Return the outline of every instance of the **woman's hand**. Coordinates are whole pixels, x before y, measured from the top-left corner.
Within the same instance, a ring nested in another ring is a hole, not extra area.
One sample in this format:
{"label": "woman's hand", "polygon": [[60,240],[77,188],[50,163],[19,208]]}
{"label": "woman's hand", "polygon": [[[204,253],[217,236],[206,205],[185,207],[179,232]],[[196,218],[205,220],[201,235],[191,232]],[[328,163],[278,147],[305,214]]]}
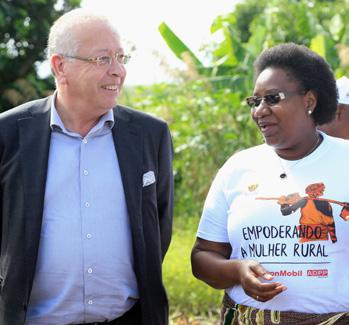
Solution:
{"label": "woman's hand", "polygon": [[278,282],[270,282],[273,280],[273,276],[267,272],[263,266],[256,261],[252,260],[240,260],[238,268],[236,265],[236,261],[234,267],[238,273],[239,282],[242,287],[247,295],[258,301],[265,302],[274,298],[274,297],[287,289],[287,287]]}
{"label": "woman's hand", "polygon": [[230,260],[231,248],[230,243],[221,243],[209,241],[199,238],[197,238],[193,248],[191,258],[193,275],[216,289],[225,289],[237,285],[241,285],[247,295],[258,301],[265,302],[271,299],[286,289],[286,287],[280,283],[276,282],[271,282],[273,278],[261,264],[253,260]]}

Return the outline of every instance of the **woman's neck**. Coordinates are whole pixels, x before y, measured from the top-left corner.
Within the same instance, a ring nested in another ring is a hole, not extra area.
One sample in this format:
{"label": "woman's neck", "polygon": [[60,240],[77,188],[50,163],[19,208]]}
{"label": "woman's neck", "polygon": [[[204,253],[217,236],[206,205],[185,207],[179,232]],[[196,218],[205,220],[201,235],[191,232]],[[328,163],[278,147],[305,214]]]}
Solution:
{"label": "woman's neck", "polygon": [[297,146],[281,149],[276,148],[275,151],[279,157],[280,157],[287,160],[297,160],[302,159],[309,155],[316,150],[321,143],[323,139],[322,135],[317,131],[312,135],[314,136],[309,137],[309,141],[304,142],[304,141]]}

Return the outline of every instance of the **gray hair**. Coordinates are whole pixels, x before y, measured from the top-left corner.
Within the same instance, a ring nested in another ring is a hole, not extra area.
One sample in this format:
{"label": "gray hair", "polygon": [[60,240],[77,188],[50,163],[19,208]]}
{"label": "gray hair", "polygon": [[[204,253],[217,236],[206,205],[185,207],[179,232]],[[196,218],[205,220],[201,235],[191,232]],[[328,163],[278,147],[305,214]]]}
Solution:
{"label": "gray hair", "polygon": [[118,38],[120,37],[116,29],[105,16],[98,15],[91,12],[85,9],[79,8],[68,12],[60,17],[55,22],[51,27],[48,39],[47,54],[48,60],[54,54],[76,55],[80,45],[79,41],[76,37],[75,30],[76,27],[92,22],[101,22],[108,26],[115,34]]}

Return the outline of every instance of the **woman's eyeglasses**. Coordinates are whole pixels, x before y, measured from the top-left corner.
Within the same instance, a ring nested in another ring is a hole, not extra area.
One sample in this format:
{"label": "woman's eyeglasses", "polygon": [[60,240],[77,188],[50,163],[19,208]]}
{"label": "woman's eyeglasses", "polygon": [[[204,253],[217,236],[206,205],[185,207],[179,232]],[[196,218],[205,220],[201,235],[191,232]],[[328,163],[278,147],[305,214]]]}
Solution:
{"label": "woman's eyeglasses", "polygon": [[264,99],[264,101],[268,106],[272,106],[277,104],[281,101],[285,99],[286,97],[294,95],[304,95],[305,92],[277,92],[279,93],[264,95],[266,96],[251,96],[246,98],[246,103],[252,108],[258,107],[261,103]]}

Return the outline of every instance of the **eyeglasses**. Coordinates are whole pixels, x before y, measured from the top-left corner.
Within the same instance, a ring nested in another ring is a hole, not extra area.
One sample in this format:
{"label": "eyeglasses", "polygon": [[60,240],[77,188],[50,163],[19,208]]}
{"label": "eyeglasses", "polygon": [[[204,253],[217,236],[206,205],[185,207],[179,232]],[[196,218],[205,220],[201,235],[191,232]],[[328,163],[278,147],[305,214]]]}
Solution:
{"label": "eyeglasses", "polygon": [[285,99],[287,97],[294,95],[303,95],[306,93],[304,92],[279,92],[275,94],[270,94],[263,96],[251,96],[246,98],[246,103],[252,108],[258,107],[264,99],[264,101],[268,106],[273,106],[277,104],[281,101]]}
{"label": "eyeglasses", "polygon": [[69,55],[61,55],[64,57],[88,62],[93,63],[99,66],[104,66],[111,65],[114,59],[115,60],[121,64],[127,64],[132,56],[121,53],[116,53],[112,56],[104,55],[105,56],[89,57],[85,57]]}

